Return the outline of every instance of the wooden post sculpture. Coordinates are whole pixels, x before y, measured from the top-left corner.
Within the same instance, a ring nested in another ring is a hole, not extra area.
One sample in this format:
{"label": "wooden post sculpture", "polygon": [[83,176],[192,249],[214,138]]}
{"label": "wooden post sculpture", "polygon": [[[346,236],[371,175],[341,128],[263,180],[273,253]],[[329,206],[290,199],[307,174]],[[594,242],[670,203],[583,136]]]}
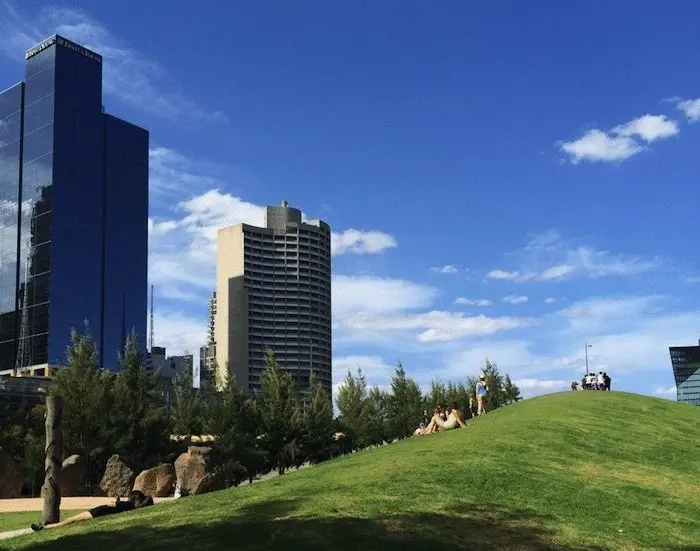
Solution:
{"label": "wooden post sculpture", "polygon": [[60,479],[62,466],[63,446],[62,416],[63,410],[63,399],[58,396],[47,396],[46,401],[46,420],[45,425],[46,435],[45,458],[45,480],[42,489],[43,501],[43,522],[46,525],[60,522]]}

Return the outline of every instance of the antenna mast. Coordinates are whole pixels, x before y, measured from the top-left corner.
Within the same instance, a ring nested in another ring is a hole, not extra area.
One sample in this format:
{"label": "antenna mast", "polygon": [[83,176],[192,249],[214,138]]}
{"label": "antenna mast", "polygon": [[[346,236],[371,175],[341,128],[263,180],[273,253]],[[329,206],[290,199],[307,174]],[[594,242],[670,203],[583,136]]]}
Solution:
{"label": "antenna mast", "polygon": [[155,286],[151,285],[151,297],[150,320],[150,345],[149,349],[152,351],[154,344],[154,298],[153,300],[154,294],[154,287]]}

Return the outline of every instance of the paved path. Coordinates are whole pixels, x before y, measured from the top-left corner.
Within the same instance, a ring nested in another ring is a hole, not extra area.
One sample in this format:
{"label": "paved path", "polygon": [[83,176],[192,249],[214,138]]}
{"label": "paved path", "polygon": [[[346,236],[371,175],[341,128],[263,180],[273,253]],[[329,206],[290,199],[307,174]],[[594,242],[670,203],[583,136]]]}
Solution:
{"label": "paved path", "polygon": [[[66,497],[61,500],[61,510],[83,511],[101,505],[110,504],[114,504],[114,498],[104,497]],[[42,511],[43,505],[43,498],[21,498],[19,499],[0,499],[0,513],[17,512]],[[154,498],[155,503],[165,502],[174,498]]]}
{"label": "paved path", "polygon": [[8,539],[19,536],[26,535],[32,533],[31,528],[27,528],[23,529],[6,532],[0,532],[0,540]]}

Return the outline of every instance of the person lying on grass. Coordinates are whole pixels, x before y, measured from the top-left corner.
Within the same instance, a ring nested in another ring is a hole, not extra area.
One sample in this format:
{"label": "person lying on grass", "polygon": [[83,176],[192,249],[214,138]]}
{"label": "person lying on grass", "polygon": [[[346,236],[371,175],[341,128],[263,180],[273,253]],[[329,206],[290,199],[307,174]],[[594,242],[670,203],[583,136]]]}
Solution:
{"label": "person lying on grass", "polygon": [[448,411],[447,419],[444,421],[442,414],[443,412],[441,407],[436,411],[429,424],[423,429],[417,429],[414,433],[414,435],[422,435],[431,434],[435,432],[449,430],[459,427],[464,427],[465,425],[461,413],[454,407]]}
{"label": "person lying on grass", "polygon": [[144,494],[139,491],[132,491],[129,497],[126,501],[121,501],[119,497],[115,498],[115,505],[103,505],[93,508],[88,511],[81,513],[61,522],[53,524],[45,525],[41,523],[31,524],[32,530],[37,531],[48,529],[60,528],[72,524],[89,520],[103,516],[115,514],[140,508],[153,505],[153,498]]}

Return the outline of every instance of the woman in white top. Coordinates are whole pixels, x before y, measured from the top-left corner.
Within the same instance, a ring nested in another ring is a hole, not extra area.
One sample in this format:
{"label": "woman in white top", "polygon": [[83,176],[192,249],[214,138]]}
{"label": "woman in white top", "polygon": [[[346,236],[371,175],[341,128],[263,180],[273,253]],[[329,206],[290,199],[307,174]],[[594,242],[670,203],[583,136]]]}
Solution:
{"label": "woman in white top", "polygon": [[598,373],[597,380],[597,389],[600,390],[604,390],[605,388],[605,382],[603,373],[602,371]]}

